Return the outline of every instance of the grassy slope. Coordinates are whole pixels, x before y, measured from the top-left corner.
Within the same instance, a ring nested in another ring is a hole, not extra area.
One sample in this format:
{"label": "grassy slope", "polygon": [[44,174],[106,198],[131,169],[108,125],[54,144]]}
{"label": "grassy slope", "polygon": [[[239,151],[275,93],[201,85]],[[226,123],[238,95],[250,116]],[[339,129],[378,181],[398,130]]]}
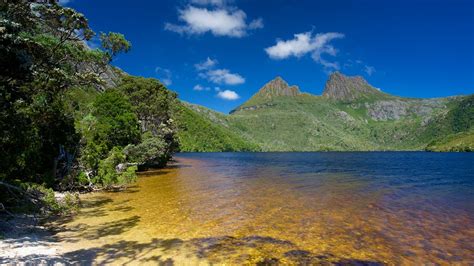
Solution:
{"label": "grassy slope", "polygon": [[[331,101],[323,97],[304,94],[297,97],[280,97],[273,100],[271,106],[267,106],[254,110],[243,110],[228,116],[232,126],[259,144],[263,150],[274,151],[284,151],[347,150],[422,150],[428,141],[418,138],[426,127],[422,125],[422,117],[412,114],[398,120],[376,121],[370,118],[367,114],[365,103],[374,102],[381,99],[363,99],[358,102],[347,103]],[[419,106],[422,100],[412,99],[393,98],[405,102],[410,106]],[[433,113],[439,113],[438,109]]]}
{"label": "grassy slope", "polygon": [[455,134],[450,135],[438,140],[434,141],[427,146],[426,150],[431,151],[438,151],[442,152],[455,151],[467,151],[474,152],[474,131],[470,130],[472,131],[467,132],[463,132]]}
{"label": "grassy slope", "polygon": [[[396,100],[406,103],[410,109],[419,107],[427,104],[426,100],[394,97],[380,99],[376,97],[348,103],[331,101],[323,97],[306,94],[294,97],[275,97],[270,101],[263,99],[254,98],[249,102],[245,103],[242,107],[259,106],[252,110],[241,110],[229,115],[221,114],[202,107],[193,106],[194,114],[223,130],[225,134],[217,134],[212,131],[201,132],[201,128],[209,128],[210,126],[200,126],[188,131],[189,135],[197,134],[198,136],[187,136],[186,150],[197,150],[218,151],[222,150],[222,143],[240,143],[235,147],[245,147],[245,149],[229,149],[233,150],[243,150],[255,148],[255,143],[264,151],[310,151],[333,150],[343,151],[352,150],[422,150],[433,140],[453,133],[452,130],[439,129],[459,124],[459,120],[469,123],[468,118],[473,116],[463,109],[452,115],[453,111],[459,104],[460,100],[446,99],[439,100],[444,104],[434,108],[430,115],[419,115],[411,111],[405,116],[397,120],[375,121],[368,115],[366,103],[372,103],[382,100]],[[219,140],[224,136],[230,136],[231,141]],[[430,117],[431,123],[422,123],[425,119]],[[221,144],[217,145],[207,143],[216,141]],[[198,119],[193,117],[190,121]]]}
{"label": "grassy slope", "polygon": [[203,107],[183,103],[179,108],[179,111],[177,116],[180,126],[178,133],[181,151],[196,151],[200,152],[221,151],[255,151],[260,150],[258,146],[240,136],[240,135],[226,125],[224,115],[210,110]]}
{"label": "grassy slope", "polygon": [[460,100],[453,102],[449,111],[433,120],[427,128],[423,135],[426,140],[431,136],[431,141],[425,149],[433,151],[473,151],[474,143],[474,95],[470,95]]}
{"label": "grassy slope", "polygon": [[321,97],[308,95],[303,95],[295,97],[279,97],[274,99],[271,106],[255,110],[241,111],[229,116],[229,120],[232,126],[250,138],[255,140],[265,151],[303,151],[326,150],[352,150],[375,149],[376,145],[366,141],[357,139],[352,135],[346,133],[346,129],[363,130],[361,126],[362,121],[353,121],[339,117],[336,112],[340,111],[337,107]]}

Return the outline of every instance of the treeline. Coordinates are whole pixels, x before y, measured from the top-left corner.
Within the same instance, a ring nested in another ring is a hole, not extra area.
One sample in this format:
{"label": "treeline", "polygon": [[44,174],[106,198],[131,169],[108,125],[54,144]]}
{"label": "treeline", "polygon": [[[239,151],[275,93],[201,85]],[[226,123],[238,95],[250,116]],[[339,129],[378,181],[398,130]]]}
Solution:
{"label": "treeline", "polygon": [[[42,1],[2,0],[0,4],[0,131],[0,203],[7,205],[15,203],[16,188],[26,191],[41,184],[43,194],[52,193],[51,189],[60,190],[71,190],[116,187],[134,181],[138,167],[164,166],[179,146],[175,138],[177,127],[173,117],[177,109],[177,94],[166,89],[158,80],[128,76],[110,65],[113,58],[120,53],[126,53],[131,49],[131,45],[122,34],[110,32],[97,35],[91,30],[85,17],[74,10],[60,6],[54,0]],[[101,48],[91,49],[85,44],[95,36],[100,39]]]}

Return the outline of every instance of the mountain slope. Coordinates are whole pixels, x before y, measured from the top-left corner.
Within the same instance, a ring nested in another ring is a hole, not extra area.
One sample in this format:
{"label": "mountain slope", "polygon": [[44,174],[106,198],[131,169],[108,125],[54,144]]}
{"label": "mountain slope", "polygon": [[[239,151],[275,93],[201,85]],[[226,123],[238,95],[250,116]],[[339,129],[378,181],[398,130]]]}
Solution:
{"label": "mountain slope", "polygon": [[368,84],[362,77],[358,76],[352,77],[348,77],[338,72],[334,72],[329,78],[325,86],[322,96],[329,99],[340,101],[349,102],[357,100],[384,99],[396,98],[395,97],[384,93]]}
{"label": "mountain slope", "polygon": [[[301,95],[300,89],[296,86],[289,86],[288,83],[279,76],[265,84],[260,90],[247,101],[243,104],[230,112],[232,113],[242,110],[255,110],[253,109],[264,107],[266,103],[283,96],[288,97],[295,97]],[[260,106],[261,103],[264,106]]]}
{"label": "mountain slope", "polygon": [[194,151],[199,152],[236,151],[255,151],[259,150],[259,146],[243,138],[226,124],[226,120],[225,115],[215,112],[203,107],[186,103],[182,103],[179,107],[177,114],[177,118],[179,123],[178,137],[181,151],[188,152]]}
{"label": "mountain slope", "polygon": [[[454,97],[430,99],[420,99],[404,98],[387,94],[372,86],[360,77],[348,77],[336,72],[328,78],[322,97],[300,92],[298,86],[290,86],[280,76],[264,85],[259,91],[246,102],[232,111],[230,115],[220,115],[217,124],[225,124],[225,128],[239,136],[245,141],[255,143],[264,151],[310,151],[333,150],[341,151],[354,150],[424,150],[427,144],[438,138],[457,132],[451,131],[441,131],[436,129],[445,116],[459,118],[460,114],[452,115],[451,111],[468,97]],[[200,113],[211,120],[210,113]],[[464,118],[465,123],[473,122]],[[474,115],[468,112],[468,118]],[[453,121],[456,125],[461,122]]]}
{"label": "mountain slope", "polygon": [[474,131],[472,130],[467,132],[463,132],[446,136],[442,138],[432,142],[425,149],[429,151],[448,152],[462,152],[466,151],[473,152],[474,150]]}

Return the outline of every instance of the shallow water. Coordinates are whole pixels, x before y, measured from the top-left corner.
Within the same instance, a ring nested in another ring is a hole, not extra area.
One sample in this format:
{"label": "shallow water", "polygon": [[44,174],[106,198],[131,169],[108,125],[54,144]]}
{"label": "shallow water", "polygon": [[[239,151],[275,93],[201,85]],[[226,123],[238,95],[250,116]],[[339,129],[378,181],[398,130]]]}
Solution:
{"label": "shallow water", "polygon": [[474,154],[455,153],[391,152],[384,153],[369,152],[365,153],[190,153],[176,155],[176,163],[167,169],[151,171],[141,174],[137,184],[125,192],[88,194],[82,198],[83,208],[77,216],[63,223],[56,236],[62,244],[66,256],[73,261],[104,263],[130,263],[134,264],[155,263],[199,264],[218,263],[239,264],[259,262],[293,264],[346,263],[364,262],[368,263],[409,264],[431,263],[448,264],[474,264]]}

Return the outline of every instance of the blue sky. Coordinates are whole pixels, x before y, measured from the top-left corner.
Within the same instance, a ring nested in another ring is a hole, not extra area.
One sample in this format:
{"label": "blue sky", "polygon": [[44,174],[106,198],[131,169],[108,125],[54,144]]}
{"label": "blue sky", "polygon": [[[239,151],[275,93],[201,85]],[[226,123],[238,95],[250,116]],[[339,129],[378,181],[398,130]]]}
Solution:
{"label": "blue sky", "polygon": [[388,93],[409,97],[437,97],[474,93],[474,1],[451,0],[349,1],[342,0],[320,1],[306,0],[148,0],[144,1],[90,0],[62,0],[88,17],[91,26],[95,32],[121,31],[132,43],[132,51],[115,59],[114,64],[130,74],[158,78],[179,94],[181,99],[223,112],[227,112],[244,102],[266,82],[280,75],[292,85],[298,85],[302,91],[321,95],[328,73],[337,70],[348,75],[362,75],[373,85]]}

